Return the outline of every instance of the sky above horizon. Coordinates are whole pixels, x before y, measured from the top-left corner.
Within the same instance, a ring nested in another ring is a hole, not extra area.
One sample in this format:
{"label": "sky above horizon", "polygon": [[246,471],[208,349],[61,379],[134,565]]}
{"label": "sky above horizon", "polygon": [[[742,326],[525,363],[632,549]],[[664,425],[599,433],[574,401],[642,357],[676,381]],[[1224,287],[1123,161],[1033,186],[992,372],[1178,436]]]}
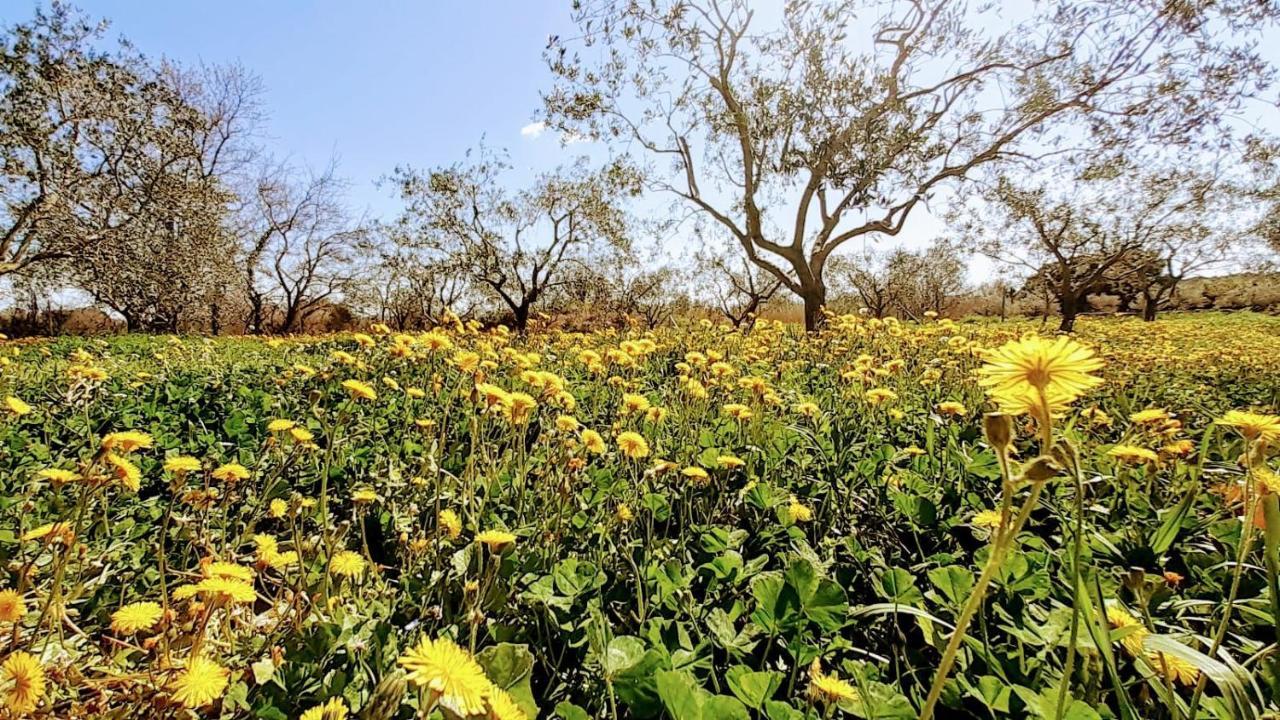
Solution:
{"label": "sky above horizon", "polygon": [[[75,4],[91,16],[111,21],[110,36],[127,38],[148,56],[170,58],[184,64],[238,62],[263,80],[266,118],[263,145],[267,153],[321,170],[335,156],[339,174],[349,179],[352,209],[388,216],[399,206],[389,189],[376,187],[377,180],[403,164],[424,167],[453,163],[483,139],[490,146],[507,148],[518,172],[548,169],[570,157],[550,135],[536,137],[527,129],[539,104],[539,91],[550,77],[540,56],[549,34],[569,28],[569,4],[563,0],[506,0],[496,3],[422,2],[353,3],[348,0],[227,0],[217,3],[80,0]],[[40,1],[16,0],[0,11],[0,23],[7,25],[30,17]]]}
{"label": "sky above horizon", "polygon": [[[550,34],[572,34],[571,0],[493,0],[486,2],[392,0],[359,4],[344,0],[224,0],[218,3],[141,0],[74,0],[90,16],[111,21],[110,37],[125,37],[146,55],[183,63],[240,64],[261,78],[264,88],[262,103],[267,116],[262,139],[263,151],[301,166],[322,169],[335,157],[339,174],[349,181],[349,201],[353,214],[388,219],[401,207],[391,188],[377,185],[399,165],[427,168],[456,162],[479,143],[507,150],[514,169],[509,179],[518,185],[583,153],[604,158],[609,149],[597,143],[562,144],[555,133],[536,131],[541,92],[553,83],[541,55]],[[920,247],[946,231],[942,221],[917,209],[902,235],[878,245]],[[8,0],[0,10],[0,26],[23,21],[48,0]],[[971,282],[990,280],[993,263],[976,256],[968,268]],[[641,206],[642,212],[666,212],[667,200],[648,197]],[[668,241],[668,258],[688,250],[677,237]],[[774,10],[779,0],[759,0],[760,10]]]}

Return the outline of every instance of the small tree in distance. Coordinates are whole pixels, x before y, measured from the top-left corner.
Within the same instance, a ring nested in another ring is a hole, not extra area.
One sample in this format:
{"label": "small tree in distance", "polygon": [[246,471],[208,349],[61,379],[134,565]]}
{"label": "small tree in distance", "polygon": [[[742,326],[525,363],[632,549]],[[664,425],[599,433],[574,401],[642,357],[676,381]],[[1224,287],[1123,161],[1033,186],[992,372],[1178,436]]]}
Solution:
{"label": "small tree in distance", "polygon": [[639,193],[639,177],[630,167],[617,162],[591,170],[584,159],[539,177],[530,189],[514,192],[502,187],[502,174],[510,168],[504,158],[483,148],[468,162],[424,172],[400,167],[392,177],[406,206],[398,221],[401,231],[415,245],[451,262],[507,309],[518,332],[528,327],[531,310],[549,293],[568,281],[564,271],[570,264],[585,263],[592,251],[625,249],[629,245],[626,219],[621,202]]}

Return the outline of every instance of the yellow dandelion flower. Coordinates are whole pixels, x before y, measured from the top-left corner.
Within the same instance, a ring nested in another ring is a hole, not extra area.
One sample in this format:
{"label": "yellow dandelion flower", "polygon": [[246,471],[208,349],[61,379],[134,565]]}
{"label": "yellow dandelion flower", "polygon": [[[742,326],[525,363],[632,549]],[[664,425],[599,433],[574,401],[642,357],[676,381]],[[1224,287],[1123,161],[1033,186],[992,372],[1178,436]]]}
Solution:
{"label": "yellow dandelion flower", "polygon": [[1091,374],[1104,365],[1092,350],[1065,336],[1052,340],[1046,340],[1034,335],[1018,340],[1011,341],[989,353],[985,364],[979,371],[979,381],[1007,412],[1028,411],[1034,407],[1033,403],[1048,405],[1051,411],[1057,406],[1066,406],[1092,388],[1102,383],[1102,379]]}
{"label": "yellow dandelion flower", "polygon": [[527,716],[509,693],[496,687],[492,687],[488,694],[490,718],[494,720],[528,720]]}
{"label": "yellow dandelion flower", "polygon": [[580,439],[584,447],[590,452],[594,454],[603,454],[606,449],[605,443],[602,436],[594,430],[586,429],[580,433]]}
{"label": "yellow dandelion flower", "polygon": [[617,438],[617,443],[620,451],[629,458],[634,459],[640,459],[649,455],[650,449],[648,443],[642,436],[635,432],[629,431],[620,434]]}
{"label": "yellow dandelion flower", "polygon": [[55,485],[62,485],[80,480],[81,476],[76,472],[63,469],[53,468],[46,468],[37,472],[36,476],[42,479],[49,481]]}
{"label": "yellow dandelion flower", "polygon": [[15,718],[34,711],[45,693],[45,677],[43,669],[35,657],[24,651],[13,651],[0,666],[0,692],[3,692],[4,703]]}
{"label": "yellow dandelion flower", "polygon": [[497,553],[514,544],[517,538],[515,535],[509,532],[497,530],[487,530],[477,534],[475,538],[476,542],[486,545],[490,551]]}
{"label": "yellow dandelion flower", "polygon": [[1002,523],[1002,517],[1000,511],[989,509],[976,512],[970,521],[973,526],[982,528],[993,529],[998,529]]}
{"label": "yellow dandelion flower", "polygon": [[127,459],[112,452],[108,452],[104,458],[114,478],[124,487],[131,492],[137,492],[141,485],[141,473],[138,467]]}
{"label": "yellow dandelion flower", "polygon": [[218,467],[211,473],[213,478],[230,483],[248,479],[251,475],[250,471],[242,465],[238,463],[226,463]]}
{"label": "yellow dandelion flower", "polygon": [[175,701],[190,709],[197,709],[210,704],[222,696],[228,684],[229,671],[214,661],[203,657],[196,657],[189,660],[185,668],[170,682],[170,690]]}
{"label": "yellow dandelion flower", "polygon": [[1280,416],[1262,414],[1244,411],[1232,410],[1214,422],[1217,424],[1235,428],[1244,438],[1270,443],[1280,439]]}
{"label": "yellow dandelion flower", "polygon": [[1130,445],[1116,445],[1109,450],[1107,454],[1112,457],[1114,457],[1121,462],[1129,464],[1155,464],[1159,462],[1159,457],[1156,453],[1148,449]]}
{"label": "yellow dandelion flower", "polygon": [[354,379],[343,380],[341,385],[353,399],[359,399],[372,401],[377,399],[377,393],[371,385]]}
{"label": "yellow dandelion flower", "polygon": [[329,565],[330,573],[337,576],[354,578],[363,574],[366,564],[364,557],[353,551],[346,550],[336,553],[331,559]]}
{"label": "yellow dandelion flower", "polygon": [[486,712],[486,700],[493,686],[478,663],[462,648],[447,638],[431,639],[424,637],[419,643],[398,658],[397,663],[407,671],[409,681],[430,690],[446,708],[458,715],[464,716],[479,715]]}
{"label": "yellow dandelion flower", "polygon": [[136,431],[124,431],[107,434],[103,437],[101,443],[102,448],[109,451],[116,451],[124,453],[128,453],[138,449],[144,449],[153,447],[154,440],[151,435]]}
{"label": "yellow dandelion flower", "polygon": [[14,396],[7,396],[4,401],[6,408],[11,415],[16,416],[23,416],[32,412],[32,407],[21,399]]}
{"label": "yellow dandelion flower", "polygon": [[151,630],[158,622],[164,613],[160,605],[154,602],[136,602],[124,606],[114,612],[111,618],[111,628],[114,632],[125,635],[129,635]]}
{"label": "yellow dandelion flower", "polygon": [[298,720],[346,720],[349,715],[349,709],[344,700],[335,697],[322,704],[313,707],[304,712]]}
{"label": "yellow dandelion flower", "polygon": [[452,540],[456,540],[461,535],[462,529],[462,524],[456,512],[451,509],[443,509],[438,513],[437,522],[439,527],[446,537]]}
{"label": "yellow dandelion flower", "polygon": [[288,504],[284,499],[277,498],[270,501],[268,509],[268,513],[270,517],[278,519],[284,517],[288,510]]}
{"label": "yellow dandelion flower", "polygon": [[186,456],[175,456],[165,459],[163,466],[164,470],[171,473],[180,475],[185,473],[198,472],[202,466],[200,461],[194,457]]}
{"label": "yellow dandelion flower", "polygon": [[25,602],[21,594],[12,589],[0,590],[0,622],[7,622],[11,623],[20,621],[26,615],[26,607]]}

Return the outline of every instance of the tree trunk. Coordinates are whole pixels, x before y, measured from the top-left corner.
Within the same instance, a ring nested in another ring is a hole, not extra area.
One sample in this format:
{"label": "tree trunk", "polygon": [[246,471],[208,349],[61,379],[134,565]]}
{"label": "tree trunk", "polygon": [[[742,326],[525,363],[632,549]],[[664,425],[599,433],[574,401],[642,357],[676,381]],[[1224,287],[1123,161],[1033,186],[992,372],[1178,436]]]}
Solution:
{"label": "tree trunk", "polygon": [[807,332],[814,332],[820,329],[826,319],[823,312],[826,299],[826,291],[824,287],[807,288],[801,295],[804,305],[804,314],[805,328]]}
{"label": "tree trunk", "polygon": [[530,312],[530,303],[525,302],[516,306],[513,310],[513,321],[516,331],[521,334],[525,333],[527,329]]}
{"label": "tree trunk", "polygon": [[1079,299],[1073,294],[1064,294],[1059,299],[1061,318],[1059,329],[1060,332],[1072,332],[1079,310]]}
{"label": "tree trunk", "polygon": [[1149,322],[1156,320],[1158,309],[1158,301],[1148,297],[1146,298],[1142,313],[1142,320]]}

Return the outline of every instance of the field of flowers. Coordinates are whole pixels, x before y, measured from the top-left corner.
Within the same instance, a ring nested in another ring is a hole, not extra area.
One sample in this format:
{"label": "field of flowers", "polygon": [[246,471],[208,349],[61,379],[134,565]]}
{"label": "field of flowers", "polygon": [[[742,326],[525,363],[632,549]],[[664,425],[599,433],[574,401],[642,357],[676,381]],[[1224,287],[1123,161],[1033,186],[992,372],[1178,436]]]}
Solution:
{"label": "field of flowers", "polygon": [[1160,319],[1086,318],[1073,338],[1036,336],[1036,323],[893,322],[834,316],[820,335],[762,321],[748,334],[705,323],[651,333],[535,333],[526,338],[456,322],[423,334],[371,333],[288,339],[141,337],[5,342],[0,351],[0,716],[49,718],[222,717],[323,720],[412,718],[768,718],[1249,718],[1280,708],[1280,512],[1275,454],[1280,437],[1280,317],[1202,314]]}

